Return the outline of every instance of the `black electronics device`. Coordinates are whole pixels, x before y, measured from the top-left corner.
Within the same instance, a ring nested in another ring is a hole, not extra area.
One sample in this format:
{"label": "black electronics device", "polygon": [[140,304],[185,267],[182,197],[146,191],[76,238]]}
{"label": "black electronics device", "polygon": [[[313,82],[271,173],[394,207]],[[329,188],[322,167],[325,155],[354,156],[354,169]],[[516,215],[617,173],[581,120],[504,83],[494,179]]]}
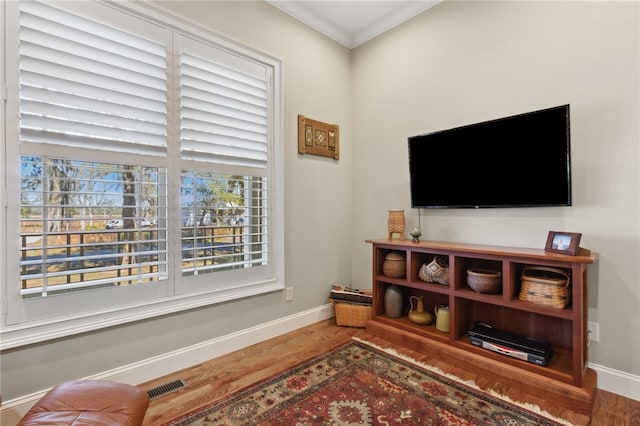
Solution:
{"label": "black electronics device", "polygon": [[[569,104],[409,137],[408,144],[411,208],[485,208],[571,206],[570,110]],[[449,179],[454,174],[457,179]]]}
{"label": "black electronics device", "polygon": [[546,366],[551,358],[552,352],[551,346],[548,342],[541,340],[516,334],[479,324],[469,330],[470,342],[474,345],[499,353],[536,364]]}

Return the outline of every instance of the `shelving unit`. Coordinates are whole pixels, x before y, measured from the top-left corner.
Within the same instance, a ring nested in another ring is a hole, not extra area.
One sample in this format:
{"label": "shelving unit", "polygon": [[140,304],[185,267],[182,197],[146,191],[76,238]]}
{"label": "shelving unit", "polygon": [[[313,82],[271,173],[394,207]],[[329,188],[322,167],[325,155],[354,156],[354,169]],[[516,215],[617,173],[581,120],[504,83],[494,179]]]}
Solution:
{"label": "shelving unit", "polygon": [[[438,242],[378,239],[366,241],[373,246],[373,299],[372,318],[367,324],[367,332],[395,343],[426,353],[431,353],[479,374],[490,374],[503,379],[510,384],[520,383],[525,391],[541,396],[553,394],[558,402],[577,412],[590,414],[596,389],[596,373],[587,367],[587,267],[596,261],[597,255],[583,249],[575,256],[547,252],[541,249],[531,249]],[[491,351],[471,344],[467,331],[480,321],[497,329],[544,340],[552,344],[553,354],[547,366],[542,366]],[[519,300],[522,270],[528,266],[545,266],[563,269],[570,273],[570,305],[562,309]],[[406,316],[409,310],[409,298],[412,294],[422,296],[425,308],[432,311],[436,305],[448,304],[450,311],[450,331],[446,333],[437,330],[434,323],[426,326],[412,323]],[[502,272],[502,290],[495,294],[479,293],[468,287],[466,281],[468,268],[489,269]],[[435,255],[447,259],[449,267],[449,283],[445,285],[425,282],[418,275],[421,266],[432,261]],[[384,293],[388,286],[393,284],[401,286],[404,298],[404,316],[392,319],[384,314]],[[386,277],[383,272],[384,259],[388,253],[402,253],[406,259],[406,275],[401,278]]]}

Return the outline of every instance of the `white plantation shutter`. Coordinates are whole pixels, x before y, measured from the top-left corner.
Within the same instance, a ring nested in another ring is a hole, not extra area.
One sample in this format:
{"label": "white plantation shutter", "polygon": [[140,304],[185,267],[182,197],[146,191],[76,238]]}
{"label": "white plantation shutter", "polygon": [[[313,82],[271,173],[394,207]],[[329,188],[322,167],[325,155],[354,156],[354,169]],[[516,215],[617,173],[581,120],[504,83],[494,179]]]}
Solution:
{"label": "white plantation shutter", "polygon": [[18,189],[8,193],[6,235],[1,236],[7,252],[7,279],[0,284],[0,292],[6,295],[6,314],[0,320],[2,348],[29,343],[282,289],[284,284],[282,149],[281,61],[228,40],[141,1],[20,1],[5,2],[6,54],[6,153],[7,187]]}
{"label": "white plantation shutter", "polygon": [[167,54],[164,40],[154,41],[38,2],[20,2],[20,139],[25,152],[29,144],[48,144],[152,155],[166,155],[167,135]]}
{"label": "white plantation shutter", "polygon": [[[139,159],[167,157],[167,65],[166,30],[105,7],[85,16],[80,8],[74,13],[43,2],[26,1],[19,4],[19,127],[20,157],[20,210],[26,212],[20,219],[20,295],[26,299],[61,294],[68,295],[82,290],[163,281],[168,277],[166,217],[167,205],[167,168],[134,162],[130,154],[143,154]],[[113,162],[81,161],[88,156],[97,160],[106,149]],[[61,147],[72,147],[71,158],[56,157]],[[112,218],[122,224],[119,229],[105,229],[105,224]],[[111,16],[113,26],[95,20],[96,13],[99,18]]]}
{"label": "white plantation shutter", "polygon": [[[185,37],[178,37],[176,43],[180,65],[179,85],[180,101],[180,144],[182,163],[182,210],[187,219],[183,224],[182,261],[181,268],[184,277],[191,276],[189,281],[183,280],[184,285],[226,286],[231,279],[239,286],[274,278],[274,247],[270,235],[273,231],[270,204],[272,193],[268,190],[273,171],[270,148],[270,120],[273,96],[271,82],[272,68],[236,52],[230,52],[222,47]],[[213,189],[213,196],[201,196]]]}
{"label": "white plantation shutter", "polygon": [[264,169],[267,167],[268,128],[267,129],[268,101],[267,92],[269,76],[265,67],[247,60],[240,60],[236,57],[217,48],[182,37],[180,59],[181,145],[182,158],[215,163]]}

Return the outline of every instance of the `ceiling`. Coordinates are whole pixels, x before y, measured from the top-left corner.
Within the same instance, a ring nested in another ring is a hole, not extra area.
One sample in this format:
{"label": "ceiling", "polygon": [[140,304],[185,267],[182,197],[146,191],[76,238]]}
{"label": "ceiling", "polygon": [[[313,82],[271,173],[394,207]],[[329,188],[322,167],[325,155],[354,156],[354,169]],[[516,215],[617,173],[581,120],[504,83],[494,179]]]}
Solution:
{"label": "ceiling", "polygon": [[343,45],[349,48],[354,48],[377,36],[441,2],[441,0],[283,0],[266,0],[267,2]]}

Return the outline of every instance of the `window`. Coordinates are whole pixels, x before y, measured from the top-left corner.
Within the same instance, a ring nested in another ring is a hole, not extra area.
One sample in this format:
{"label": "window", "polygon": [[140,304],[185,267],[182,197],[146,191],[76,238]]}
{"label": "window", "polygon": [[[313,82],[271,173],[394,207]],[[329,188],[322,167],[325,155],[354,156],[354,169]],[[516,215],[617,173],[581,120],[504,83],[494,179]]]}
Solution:
{"label": "window", "polygon": [[23,299],[115,286],[131,285],[167,279],[167,259],[166,230],[163,225],[166,221],[166,180],[166,172],[157,168],[131,165],[121,165],[50,158],[22,156],[21,160],[20,205],[20,294]]}
{"label": "window", "polygon": [[8,2],[4,17],[7,58],[5,71],[8,96],[5,122],[18,124],[7,129],[4,173],[11,191],[7,191],[6,263],[9,267],[1,289],[7,295],[6,314],[2,320],[3,348],[66,334],[283,288],[282,187],[281,149],[278,143],[280,61],[234,44],[177,20],[169,19],[141,5],[70,2],[60,6],[32,1]]}
{"label": "window", "polygon": [[268,253],[264,249],[268,234],[268,217],[265,213],[266,185],[262,178],[238,176],[234,177],[189,171],[183,171],[182,178],[182,261],[181,268],[183,276],[188,276],[230,269],[244,269],[268,264]]}

